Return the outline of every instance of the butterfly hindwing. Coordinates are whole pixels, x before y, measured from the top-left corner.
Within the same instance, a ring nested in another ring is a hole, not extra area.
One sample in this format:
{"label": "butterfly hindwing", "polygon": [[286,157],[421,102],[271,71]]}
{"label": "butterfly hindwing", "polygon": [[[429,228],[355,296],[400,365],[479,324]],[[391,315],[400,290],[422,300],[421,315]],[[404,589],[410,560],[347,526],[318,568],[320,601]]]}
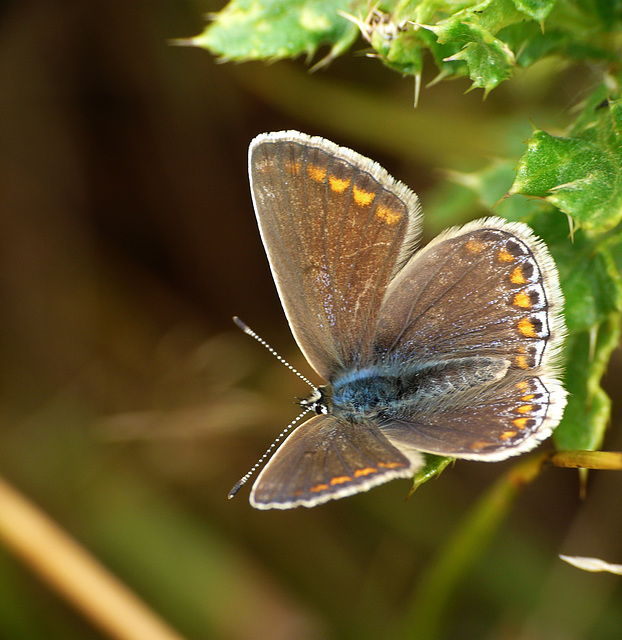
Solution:
{"label": "butterfly hindwing", "polygon": [[521,372],[509,369],[503,378],[489,385],[483,384],[473,386],[435,398],[434,402],[420,404],[416,409],[405,403],[399,412],[381,421],[380,428],[390,441],[398,447],[414,448],[430,453],[468,459],[493,461],[499,460],[531,450],[540,442],[549,436],[561,418],[565,404],[565,393],[557,380],[547,380],[546,386],[538,376],[526,376]]}
{"label": "butterfly hindwing", "polygon": [[560,345],[565,333],[562,314],[563,300],[555,266],[546,248],[523,223],[506,223],[498,218],[488,218],[443,233],[415,255],[390,284],[380,311],[375,346],[378,353],[422,361],[457,358],[473,355],[493,355],[512,359],[512,365],[523,370],[554,364],[559,356]]}
{"label": "butterfly hindwing", "polygon": [[548,436],[561,419],[567,397],[559,379],[559,353],[565,330],[562,313],[563,301],[555,266],[546,248],[525,225],[492,218],[475,222],[443,234],[414,256],[390,284],[380,314],[375,346],[378,353],[391,362],[431,362],[455,376],[452,369],[474,357],[497,363],[500,374],[482,383],[483,364],[478,376],[464,368],[462,378],[468,382],[445,394],[439,393],[401,407],[400,415],[386,426],[386,432],[393,441],[434,453],[474,459],[501,459],[531,449]]}

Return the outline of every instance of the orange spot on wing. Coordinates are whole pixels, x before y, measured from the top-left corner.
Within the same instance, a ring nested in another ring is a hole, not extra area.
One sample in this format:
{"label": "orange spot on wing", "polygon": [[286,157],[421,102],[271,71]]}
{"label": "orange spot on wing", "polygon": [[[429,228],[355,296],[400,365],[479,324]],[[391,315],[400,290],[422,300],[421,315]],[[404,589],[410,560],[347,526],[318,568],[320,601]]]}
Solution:
{"label": "orange spot on wing", "polygon": [[523,336],[531,338],[536,338],[537,336],[534,325],[528,318],[524,318],[519,321],[518,326],[519,331]]}
{"label": "orange spot on wing", "polygon": [[354,477],[356,478],[366,476],[372,474],[377,473],[377,468],[368,467],[367,468],[357,469],[354,473]]}
{"label": "orange spot on wing", "polygon": [[526,426],[529,418],[523,417],[512,420],[512,422],[517,428],[523,430]]}
{"label": "orange spot on wing", "polygon": [[479,240],[471,239],[465,244],[465,248],[471,253],[476,254],[481,252],[485,247],[485,243]]}
{"label": "orange spot on wing", "polygon": [[533,405],[529,404],[528,404],[518,407],[517,411],[522,414],[529,413],[533,410]]}
{"label": "orange spot on wing", "polygon": [[341,179],[334,176],[329,176],[328,181],[329,179],[329,184],[331,189],[337,193],[342,193],[351,185],[351,180],[347,179]]}
{"label": "orange spot on wing", "polygon": [[528,282],[523,273],[522,266],[518,266],[511,272],[510,279],[513,284],[524,284]]}
{"label": "orange spot on wing", "polygon": [[389,462],[391,463],[379,463],[378,466],[382,468],[389,469],[401,468],[405,466],[403,463]]}
{"label": "orange spot on wing", "polygon": [[326,168],[315,165],[309,165],[307,168],[307,172],[313,181],[321,183],[326,179],[327,172]]}
{"label": "orange spot on wing", "polygon": [[353,197],[356,203],[360,206],[369,206],[373,201],[376,195],[374,192],[366,191],[355,186],[352,191]]}
{"label": "orange spot on wing", "polygon": [[523,397],[522,395],[521,400],[525,402],[529,402],[531,400],[535,397],[535,394],[529,394],[524,396]]}
{"label": "orange spot on wing", "polygon": [[510,263],[515,261],[515,257],[508,251],[504,248],[503,248],[499,251],[498,256],[499,260],[502,262]]}
{"label": "orange spot on wing", "polygon": [[312,487],[310,488],[310,492],[319,492],[324,491],[330,488],[328,484],[319,484]]}
{"label": "orange spot on wing", "polygon": [[501,441],[505,441],[512,438],[513,437],[517,434],[517,431],[508,430],[508,431],[503,432],[500,436]]}
{"label": "orange spot on wing", "polygon": [[517,366],[521,369],[528,369],[529,365],[527,359],[525,355],[518,355],[515,360],[516,366]]}
{"label": "orange spot on wing", "polygon": [[389,225],[393,225],[399,222],[402,218],[402,212],[394,210],[388,207],[384,206],[379,206],[376,210],[375,215]]}
{"label": "orange spot on wing", "polygon": [[349,476],[339,476],[331,479],[330,482],[331,485],[336,485],[341,484],[352,481],[352,478]]}
{"label": "orange spot on wing", "polygon": [[524,291],[516,294],[513,301],[513,305],[523,308],[530,308],[532,305],[530,296]]}

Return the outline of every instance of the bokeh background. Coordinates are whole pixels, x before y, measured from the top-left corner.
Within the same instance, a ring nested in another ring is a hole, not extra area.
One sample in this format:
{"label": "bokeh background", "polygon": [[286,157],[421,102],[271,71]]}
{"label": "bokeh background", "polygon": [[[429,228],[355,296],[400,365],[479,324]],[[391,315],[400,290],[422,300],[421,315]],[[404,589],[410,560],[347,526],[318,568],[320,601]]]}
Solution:
{"label": "bokeh background", "polygon": [[[363,55],[364,43],[325,70],[310,75],[305,61],[222,65],[203,50],[170,45],[169,40],[197,35],[203,28],[205,12],[222,8],[221,3],[183,1],[27,0],[3,4],[0,16],[0,475],[36,504],[95,555],[184,637],[195,639],[300,639],[429,637],[416,625],[418,604],[424,601],[431,570],[482,497],[517,461],[494,464],[459,463],[419,489],[407,503],[408,481],[397,481],[364,494],[309,510],[265,514],[249,508],[246,488],[231,502],[227,492],[296,413],[293,398],[307,394],[303,384],[231,324],[238,314],[305,374],[312,374],[293,343],[277,297],[255,223],[248,187],[245,150],[259,132],[292,128],[326,137],[374,158],[420,194],[426,214],[425,235],[488,212],[442,170],[475,171],[500,158],[519,158],[533,123],[557,135],[572,119],[572,108],[597,82],[598,70],[545,61],[493,91],[486,100],[465,81],[443,82],[422,91],[418,109],[413,108],[414,84]],[[509,514],[443,603],[439,638],[618,640],[622,635],[622,590],[619,576],[583,573],[560,562],[557,553],[603,557],[612,562],[622,562],[622,481],[618,472],[591,472],[583,501],[577,472],[550,468],[520,492]],[[6,548],[0,546],[0,638],[107,638]],[[619,408],[614,414],[604,448],[622,449]],[[617,353],[604,383],[614,398],[619,395],[620,361]],[[431,63],[423,81],[435,77]]]}

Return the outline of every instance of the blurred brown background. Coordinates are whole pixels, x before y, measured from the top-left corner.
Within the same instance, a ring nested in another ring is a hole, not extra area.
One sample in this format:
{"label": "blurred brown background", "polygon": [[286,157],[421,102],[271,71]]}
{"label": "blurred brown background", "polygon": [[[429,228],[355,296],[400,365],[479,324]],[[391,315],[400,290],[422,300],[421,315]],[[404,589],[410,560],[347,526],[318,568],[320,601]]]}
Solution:
{"label": "blurred brown background", "polygon": [[[0,473],[80,540],[187,638],[388,638],[423,586],[418,579],[484,490],[515,462],[490,465],[461,463],[421,489],[404,505],[408,482],[397,482],[319,509],[260,514],[249,507],[245,488],[229,503],[226,493],[296,413],[292,398],[308,393],[298,380],[232,326],[231,315],[238,314],[306,375],[310,370],[296,350],[280,308],[255,223],[248,187],[245,155],[249,141],[259,132],[292,128],[327,137],[378,160],[422,196],[428,238],[448,223],[438,202],[453,188],[436,169],[477,169],[496,157],[519,157],[532,120],[553,133],[573,118],[569,108],[592,84],[591,70],[538,68],[503,85],[485,100],[462,80],[423,90],[419,109],[412,109],[413,84],[356,53],[333,63],[328,71],[309,75],[303,62],[219,64],[205,51],[168,45],[170,39],[197,35],[204,26],[202,13],[222,6],[170,0],[148,1],[23,1],[3,4],[0,16],[0,372],[1,380]],[[443,625],[448,638],[619,638],[622,634],[622,592],[618,578],[583,573],[561,564],[556,553],[594,555],[622,563],[619,473],[592,473],[586,501],[579,501],[577,473],[550,469],[521,494],[508,520],[456,593]],[[0,638],[104,638],[3,549],[0,553]],[[622,449],[618,411],[604,448]],[[614,398],[618,392],[619,357],[610,370],[608,387]],[[464,219],[484,211],[465,196]]]}

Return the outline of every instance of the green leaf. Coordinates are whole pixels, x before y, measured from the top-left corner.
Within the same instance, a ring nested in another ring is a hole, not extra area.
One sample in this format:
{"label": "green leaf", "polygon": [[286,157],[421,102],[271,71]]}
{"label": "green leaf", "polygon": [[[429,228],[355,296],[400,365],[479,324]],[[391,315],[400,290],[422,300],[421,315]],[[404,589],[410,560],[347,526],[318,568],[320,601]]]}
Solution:
{"label": "green leaf", "polygon": [[527,220],[536,232],[546,241],[559,269],[561,285],[565,298],[565,314],[568,333],[564,351],[565,371],[564,379],[569,395],[564,417],[553,438],[559,449],[595,449],[601,446],[605,430],[610,418],[611,401],[599,385],[612,353],[619,343],[622,314],[622,281],[610,249],[611,239],[601,235],[593,236],[579,230],[571,242],[567,224],[563,217],[546,210]]}
{"label": "green leaf", "polygon": [[469,72],[469,76],[473,82],[473,87],[484,89],[486,94],[504,80],[512,75],[515,64],[514,55],[507,45],[493,36],[487,31],[475,25],[469,26],[463,24],[458,26],[455,35],[459,38],[466,37],[467,32],[470,40],[461,51],[445,60],[460,60],[466,62]]}
{"label": "green leaf", "polygon": [[598,38],[592,42],[587,38],[577,38],[576,31],[570,29],[551,26],[552,21],[548,21],[544,32],[538,23],[527,21],[511,25],[499,32],[496,36],[503,40],[515,53],[517,66],[525,68],[546,57],[555,55],[564,58],[581,61],[591,60],[596,61],[613,62],[616,58],[616,54],[607,50]]}
{"label": "green leaf", "polygon": [[484,0],[484,1],[457,12],[448,18],[428,27],[437,37],[439,43],[454,47],[458,51],[443,61],[465,61],[474,88],[483,88],[486,94],[501,82],[511,76],[515,65],[514,54],[506,44],[494,36],[496,32],[508,25],[525,19],[525,15],[517,10],[514,4],[508,0]]}
{"label": "green leaf", "polygon": [[620,318],[619,314],[610,318],[592,332],[585,332],[568,338],[566,346],[566,368],[565,379],[569,397],[563,421],[555,432],[554,439],[558,449],[573,449],[596,450],[602,445],[605,431],[610,418],[611,408],[611,400],[600,386],[600,382],[612,351],[618,345],[620,335],[619,330]]}
{"label": "green leaf", "polygon": [[419,0],[387,0],[372,7],[367,0],[232,0],[200,36],[179,43],[203,47],[226,60],[269,60],[315,54],[321,45],[331,46],[324,63],[346,51],[360,33],[384,64],[400,73],[421,77],[425,50],[429,50],[440,72],[439,78],[454,76],[469,76],[475,88],[482,88],[486,93],[513,75],[517,65],[528,66],[546,56],[557,55],[581,60],[616,61],[619,53],[609,33],[620,16],[619,1],[609,8],[606,2],[565,2],[553,0]]}
{"label": "green leaf", "polygon": [[424,48],[418,35],[410,29],[400,29],[396,28],[395,34],[389,37],[386,31],[379,29],[373,29],[370,34],[371,45],[379,55],[384,63],[391,68],[401,73],[412,75],[419,75],[423,67],[422,53]]}
{"label": "green leaf", "polygon": [[570,216],[577,223],[586,229],[604,231],[612,228],[622,220],[622,141],[621,137],[622,105],[619,100],[603,102],[601,107],[588,110],[573,129],[569,137],[556,137],[537,129],[529,141],[528,150],[519,163],[516,179],[510,192],[542,198]]}
{"label": "green leaf", "polygon": [[553,9],[556,3],[556,0],[514,0],[517,8],[521,11],[535,20],[541,23],[547,18]]}
{"label": "green leaf", "polygon": [[[619,345],[622,316],[622,224],[618,224],[621,204],[615,196],[618,189],[618,176],[605,161],[597,162],[593,156],[618,163],[621,110],[618,102],[605,100],[607,93],[601,86],[590,98],[571,129],[571,137],[558,138],[536,131],[521,162],[511,193],[517,193],[517,183],[522,194],[533,190],[545,200],[557,203],[570,217],[565,216],[538,200],[510,197],[499,202],[495,212],[511,220],[524,220],[546,242],[557,264],[565,300],[565,314],[568,333],[564,351],[565,385],[569,393],[568,404],[562,421],[555,433],[555,442],[559,449],[594,449],[600,447],[610,416],[611,402],[600,385],[612,352]],[[498,162],[474,174],[451,174],[455,181],[474,192],[484,207],[489,207],[502,196],[504,186],[510,179],[510,162]],[[568,207],[571,198],[548,198],[548,189],[572,178],[581,185],[589,185],[585,171],[599,184],[596,189],[585,187],[582,192],[576,189],[574,207]],[[576,221],[581,226],[572,234]],[[583,198],[583,211],[578,195]]]}
{"label": "green leaf", "polygon": [[357,30],[354,24],[338,14],[339,10],[346,12],[350,6],[348,0],[233,0],[227,6],[204,31],[201,35],[191,40],[191,44],[205,48],[227,60],[275,59],[298,56],[304,54],[311,56],[324,44],[332,45],[331,55],[336,55],[349,47],[357,36]]}
{"label": "green leaf", "polygon": [[455,459],[451,457],[444,457],[431,454],[425,454],[425,466],[417,472],[413,479],[413,491],[429,480],[439,475],[449,464],[453,463]]}

